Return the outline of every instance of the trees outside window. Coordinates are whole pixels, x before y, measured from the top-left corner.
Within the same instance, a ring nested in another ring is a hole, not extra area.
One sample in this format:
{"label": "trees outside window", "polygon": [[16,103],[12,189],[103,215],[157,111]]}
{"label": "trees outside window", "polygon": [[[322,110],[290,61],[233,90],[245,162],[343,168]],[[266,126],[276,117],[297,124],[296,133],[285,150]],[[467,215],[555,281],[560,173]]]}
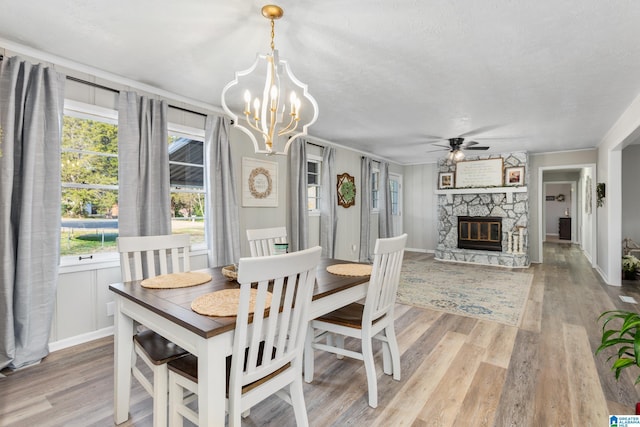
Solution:
{"label": "trees outside window", "polygon": [[65,109],[61,146],[61,256],[76,255],[84,255],[87,259],[90,254],[114,251],[116,238],[118,234],[118,158],[117,150],[118,144],[117,126],[114,117],[94,115]]}

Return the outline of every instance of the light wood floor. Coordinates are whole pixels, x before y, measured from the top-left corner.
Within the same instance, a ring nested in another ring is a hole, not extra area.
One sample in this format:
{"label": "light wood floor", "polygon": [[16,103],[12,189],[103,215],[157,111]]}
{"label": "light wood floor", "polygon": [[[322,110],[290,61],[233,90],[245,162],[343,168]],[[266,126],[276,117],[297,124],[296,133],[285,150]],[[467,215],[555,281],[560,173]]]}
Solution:
{"label": "light wood floor", "polygon": [[[315,382],[305,386],[305,397],[311,426],[369,425],[374,426],[605,426],[608,414],[632,414],[639,396],[629,371],[617,383],[604,355],[593,356],[599,340],[598,314],[608,309],[621,308],[636,310],[638,306],[621,302],[618,295],[629,295],[640,301],[639,282],[627,282],[619,289],[604,285],[577,248],[567,243],[546,243],[544,247],[545,264],[531,266],[535,276],[522,325],[518,328],[402,305],[397,306],[396,330],[402,355],[402,380],[398,382],[383,374],[378,356],[379,407],[374,410],[367,405],[365,372],[361,362],[317,353]],[[37,366],[15,372],[0,380],[0,426],[112,426],[113,381],[112,376],[113,354],[111,337],[73,348],[53,353]],[[246,426],[294,426],[293,409],[276,398],[270,398],[251,410],[250,417],[243,421]],[[151,401],[134,381],[131,417],[125,426],[151,426]],[[405,257],[418,259],[432,255],[407,253]]]}

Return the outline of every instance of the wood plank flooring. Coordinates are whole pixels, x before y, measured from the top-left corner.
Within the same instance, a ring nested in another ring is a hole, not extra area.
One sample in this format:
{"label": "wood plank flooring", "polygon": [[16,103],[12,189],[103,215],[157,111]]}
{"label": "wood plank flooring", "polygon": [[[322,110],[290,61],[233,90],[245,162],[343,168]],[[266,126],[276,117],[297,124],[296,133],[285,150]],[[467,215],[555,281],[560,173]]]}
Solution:
{"label": "wood plank flooring", "polygon": [[[367,385],[362,362],[345,358],[341,361],[328,354],[317,353],[314,383],[305,385],[305,398],[311,426],[369,425],[376,426],[606,426],[608,414],[633,414],[635,402],[640,400],[638,390],[633,384],[634,374],[626,371],[617,382],[606,360],[609,354],[593,355],[601,336],[597,316],[605,310],[619,308],[638,310],[638,306],[622,302],[618,295],[629,295],[640,301],[640,282],[624,282],[622,288],[604,285],[577,247],[567,243],[544,243],[544,264],[533,265],[534,280],[520,328],[398,304],[396,312],[396,327],[402,359],[402,380],[398,382],[382,374],[380,346],[377,355],[379,406],[374,410],[367,405]],[[53,353],[39,365],[15,372],[2,372],[8,377],[0,378],[0,426],[112,426],[113,382],[113,339],[107,338]],[[251,415],[242,422],[247,426],[291,426],[295,424],[291,407],[273,396],[251,410]],[[151,400],[137,383],[133,380],[131,419],[122,426],[152,426]],[[405,258],[422,259],[433,255],[408,252]],[[357,342],[347,341],[347,345],[357,349]]]}

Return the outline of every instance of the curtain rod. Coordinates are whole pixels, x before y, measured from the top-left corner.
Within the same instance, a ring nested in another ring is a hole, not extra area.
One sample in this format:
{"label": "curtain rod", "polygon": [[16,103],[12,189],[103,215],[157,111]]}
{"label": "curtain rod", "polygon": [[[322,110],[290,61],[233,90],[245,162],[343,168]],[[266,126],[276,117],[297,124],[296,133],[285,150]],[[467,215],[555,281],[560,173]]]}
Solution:
{"label": "curtain rod", "polygon": [[[120,93],[120,91],[116,89],[107,86],[92,82],[88,81],[75,77],[66,75],[66,79],[72,81],[87,85],[93,87],[109,91],[115,93]],[[181,107],[169,104],[168,106],[171,108],[205,117],[207,116],[207,114],[191,110]]]}
{"label": "curtain rod", "polygon": [[[111,87],[88,81],[72,76],[66,75],[66,79],[72,81],[76,82],[115,93],[120,93],[120,91]],[[168,106],[171,108],[205,117],[207,116],[207,114],[191,110],[186,108],[173,105],[169,104]],[[4,60],[4,55],[0,53],[0,61]]]}
{"label": "curtain rod", "polygon": [[326,148],[325,146],[314,143],[309,141],[305,141],[307,144],[315,146],[321,148]]}

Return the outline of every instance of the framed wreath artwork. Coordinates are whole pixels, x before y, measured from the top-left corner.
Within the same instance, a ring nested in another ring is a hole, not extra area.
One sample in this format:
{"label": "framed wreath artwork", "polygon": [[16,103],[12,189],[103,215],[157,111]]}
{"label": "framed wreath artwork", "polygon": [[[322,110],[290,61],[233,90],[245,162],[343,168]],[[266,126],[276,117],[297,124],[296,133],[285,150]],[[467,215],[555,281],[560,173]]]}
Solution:
{"label": "framed wreath artwork", "polygon": [[348,173],[344,173],[337,176],[337,197],[338,205],[347,208],[355,205],[356,190],[354,177],[349,175]]}
{"label": "framed wreath artwork", "polygon": [[277,177],[278,165],[276,162],[271,162],[252,158],[242,157],[242,207],[278,207],[278,175]]}

